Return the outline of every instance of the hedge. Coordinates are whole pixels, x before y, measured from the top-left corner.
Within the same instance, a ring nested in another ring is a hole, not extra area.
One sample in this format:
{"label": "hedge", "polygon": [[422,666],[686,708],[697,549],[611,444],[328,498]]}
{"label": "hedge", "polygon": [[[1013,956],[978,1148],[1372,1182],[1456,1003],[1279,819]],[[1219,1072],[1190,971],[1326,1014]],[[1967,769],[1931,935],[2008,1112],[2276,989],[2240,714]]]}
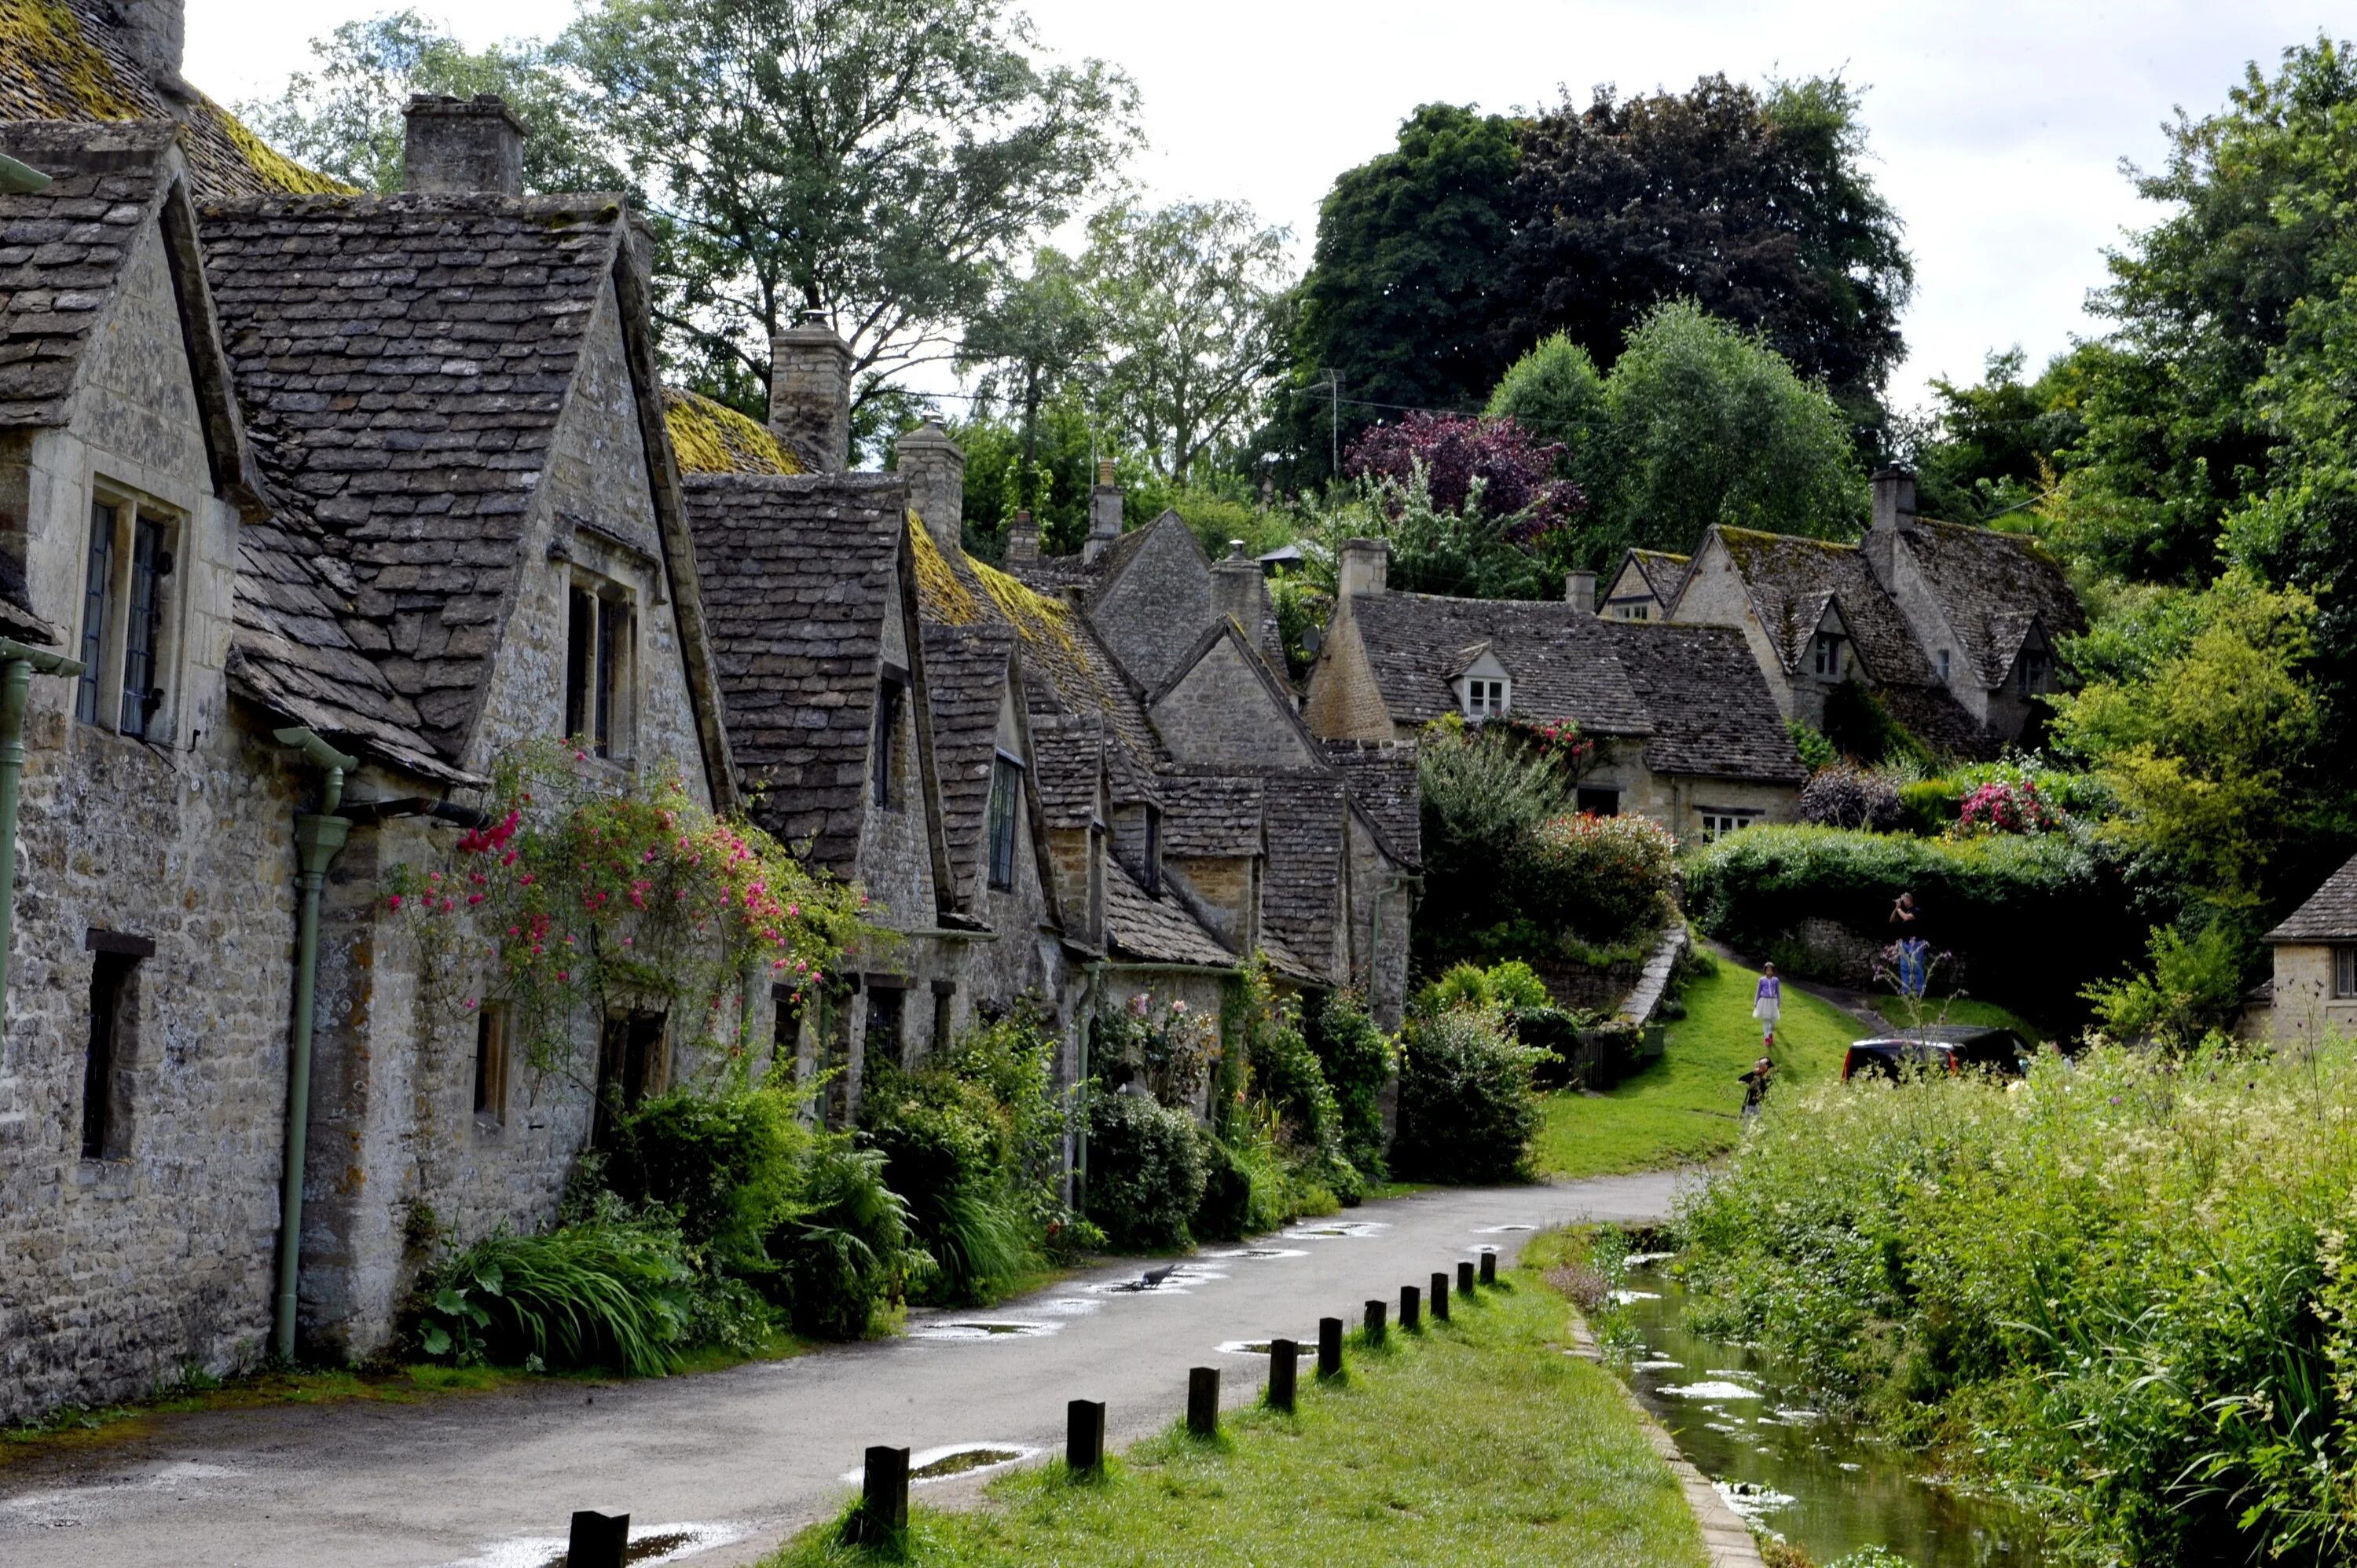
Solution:
{"label": "hedge", "polygon": [[1912,893],[1921,913],[1919,935],[1963,959],[1962,988],[2047,1019],[2072,1018],[2084,1010],[2077,993],[2089,979],[2117,972],[2140,955],[2144,929],[2115,867],[2073,834],[1997,835],[1950,841],[1810,826],[1763,826],[1731,834],[1690,853],[1684,865],[1688,909],[1706,931],[1749,951],[1764,952],[1812,917],[1832,920],[1873,941],[1896,939],[1889,914],[1900,893]]}

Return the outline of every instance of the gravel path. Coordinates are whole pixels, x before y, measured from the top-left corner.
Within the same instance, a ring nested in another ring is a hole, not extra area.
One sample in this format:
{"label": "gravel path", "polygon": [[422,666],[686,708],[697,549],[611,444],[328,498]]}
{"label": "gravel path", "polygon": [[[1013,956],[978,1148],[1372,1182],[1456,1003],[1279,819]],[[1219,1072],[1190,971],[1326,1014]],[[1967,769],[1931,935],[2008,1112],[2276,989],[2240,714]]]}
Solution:
{"label": "gravel path", "polygon": [[924,1451],[979,1443],[1029,1453],[1059,1445],[1069,1398],[1106,1400],[1110,1441],[1124,1442],[1160,1430],[1183,1411],[1188,1367],[1220,1364],[1228,1403],[1256,1399],[1266,1359],[1223,1348],[1280,1335],[1313,1341],[1320,1315],[1356,1319],[1362,1305],[1490,1245],[1511,1256],[1530,1229],[1577,1219],[1647,1220],[1666,1216],[1677,1177],[1661,1173],[1523,1188],[1436,1191],[1366,1206],[1237,1248],[1207,1248],[1157,1291],[1125,1291],[1145,1264],[1109,1264],[1042,1293],[983,1312],[912,1314],[909,1336],[688,1378],[597,1385],[554,1381],[407,1404],[360,1402],[160,1417],[147,1434],[0,1469],[0,1560],[71,1568],[301,1565],[305,1568],[539,1568],[559,1549],[569,1510],[591,1507],[631,1513],[635,1537],[658,1529],[683,1534],[677,1560],[710,1567],[751,1563],[803,1521],[840,1507],[866,1445],[884,1442]]}

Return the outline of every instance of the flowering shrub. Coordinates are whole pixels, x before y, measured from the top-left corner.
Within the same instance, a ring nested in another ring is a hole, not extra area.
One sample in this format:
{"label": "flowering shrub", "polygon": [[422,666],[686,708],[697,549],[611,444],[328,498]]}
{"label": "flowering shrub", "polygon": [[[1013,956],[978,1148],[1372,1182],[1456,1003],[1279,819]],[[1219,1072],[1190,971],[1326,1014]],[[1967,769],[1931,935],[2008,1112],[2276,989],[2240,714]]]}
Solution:
{"label": "flowering shrub", "polygon": [[1131,996],[1125,1006],[1099,1014],[1096,1057],[1100,1073],[1114,1087],[1135,1079],[1162,1105],[1193,1107],[1199,1101],[1211,1063],[1219,1053],[1217,1020],[1193,1012],[1182,998],[1157,1004],[1148,993]]}
{"label": "flowering shrub", "polygon": [[1668,909],[1677,844],[1674,835],[1652,819],[1634,815],[1600,816],[1573,812],[1544,821],[1532,833],[1526,853],[1524,913],[1546,925],[1572,931],[1592,942],[1611,942],[1655,924]]}
{"label": "flowering shrub", "polygon": [[2018,782],[1999,779],[1984,783],[1969,791],[1961,800],[1956,825],[1958,833],[2033,833],[2050,831],[2061,825],[2059,817],[2039,795],[2035,783],[2025,779]]}
{"label": "flowering shrub", "polygon": [[[488,965],[488,993],[511,1004],[516,1039],[537,1071],[555,1070],[571,1055],[583,1006],[596,1018],[624,1007],[657,1005],[687,1028],[703,1020],[702,1044],[715,1044],[724,993],[752,972],[801,989],[819,986],[859,929],[864,895],[804,869],[781,843],[745,822],[716,818],[691,799],[677,771],[616,783],[580,766],[587,758],[561,747],[535,744],[504,756],[495,768],[490,825],[463,833],[441,867],[396,866],[388,874],[388,907],[416,918],[431,954],[459,975]],[[470,993],[463,1003],[471,1011],[483,998]]]}
{"label": "flowering shrub", "polygon": [[1568,721],[1533,722],[1510,716],[1491,722],[1491,727],[1499,727],[1522,741],[1538,758],[1557,760],[1567,776],[1577,779],[1594,764],[1599,752],[1596,742],[1585,736],[1575,723]]}

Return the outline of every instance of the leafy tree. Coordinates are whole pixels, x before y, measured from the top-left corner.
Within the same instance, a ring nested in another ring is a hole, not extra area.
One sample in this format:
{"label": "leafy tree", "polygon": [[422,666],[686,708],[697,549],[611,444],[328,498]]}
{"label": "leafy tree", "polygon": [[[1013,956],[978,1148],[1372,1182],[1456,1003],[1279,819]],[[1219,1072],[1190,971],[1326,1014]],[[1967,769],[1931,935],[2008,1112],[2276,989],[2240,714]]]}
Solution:
{"label": "leafy tree", "polygon": [[1501,261],[1515,224],[1511,186],[1519,155],[1513,122],[1466,107],[1426,103],[1400,125],[1396,148],[1340,175],[1322,203],[1312,263],[1303,284],[1291,406],[1279,412],[1304,452],[1303,478],[1325,476],[1330,399],[1308,396],[1308,387],[1331,372],[1346,399],[1341,440],[1370,421],[1408,407],[1448,410],[1475,403],[1505,367],[1494,328]]}
{"label": "leafy tree", "polygon": [[1079,266],[1059,252],[1044,248],[1035,254],[1029,274],[1007,278],[982,314],[966,325],[956,365],[962,372],[979,372],[973,408],[976,419],[987,419],[994,408],[1002,404],[1015,415],[1020,434],[1020,504],[1037,507],[1044,477],[1036,473],[1042,405],[1063,392],[1074,375],[1099,349],[1103,324]]}
{"label": "leafy tree", "polygon": [[1473,504],[1490,517],[1503,520],[1508,541],[1528,546],[1564,526],[1585,506],[1577,486],[1549,478],[1558,449],[1538,445],[1512,419],[1491,421],[1418,413],[1364,432],[1345,458],[1345,471],[1351,478],[1380,478],[1399,484],[1421,471],[1435,506],[1459,512]]}
{"label": "leafy tree", "polygon": [[1126,441],[1145,454],[1155,473],[1182,482],[1209,453],[1241,435],[1273,371],[1284,320],[1280,308],[1286,287],[1285,230],[1260,226],[1250,208],[1239,202],[1180,202],[1157,210],[1120,202],[1092,218],[1083,267],[1110,354],[1103,404]]}
{"label": "leafy tree", "polygon": [[1917,476],[1919,504],[1927,515],[1955,521],[1983,521],[1998,515],[2028,510],[2050,488],[2059,455],[2083,435],[2083,424],[2068,400],[2071,381],[2067,360],[2033,382],[2023,381],[2025,355],[2018,348],[1988,355],[1981,382],[1970,386],[1936,377],[1931,383],[1934,402],[1927,425],[1916,435],[1911,456]]}
{"label": "leafy tree", "polygon": [[852,343],[864,403],[893,374],[953,357],[952,325],[982,314],[994,277],[1095,190],[1135,143],[1135,93],[1126,76],[1100,61],[1044,65],[1028,21],[1000,0],[603,0],[567,29],[560,52],[593,91],[596,123],[645,187],[660,220],[664,288],[660,308],[676,357],[713,390],[743,397],[767,385],[770,338],[805,309],[828,311]]}
{"label": "leafy tree", "polygon": [[2306,666],[2312,651],[2315,601],[2300,590],[2271,588],[2237,568],[2200,593],[2148,602],[2134,627],[2100,635],[2082,668],[2110,668],[2058,702],[2052,737],[2062,749],[2085,760],[2118,800],[2122,811],[2104,827],[2131,852],[2190,874],[2209,901],[2228,909],[2248,909],[2260,897],[2262,873],[2301,822],[2310,751],[2321,730],[2321,708]]}
{"label": "leafy tree", "polygon": [[1686,92],[1621,98],[1601,87],[1585,111],[1566,102],[1525,125],[1512,199],[1518,223],[1502,284],[1501,338],[1516,347],[1559,329],[1607,367],[1619,356],[1631,329],[1663,303],[1682,298],[1760,334],[1804,377],[1823,380],[1863,424],[1879,424],[1878,392],[1902,350],[1897,317],[1912,289],[1912,264],[1900,243],[1900,222],[1865,173],[1866,148],[1857,91],[1836,77],[1775,84],[1764,94],[1712,74]]}
{"label": "leafy tree", "polygon": [[414,10],[402,10],[344,23],[311,43],[315,70],[294,74],[277,100],[247,102],[239,112],[266,140],[298,161],[368,191],[393,192],[402,189],[405,107],[413,94],[500,95],[525,127],[524,185],[528,192],[626,188],[623,172],[600,156],[585,101],[539,43],[516,40],[472,52]]}
{"label": "leafy tree", "polygon": [[1484,415],[1491,420],[1511,419],[1539,440],[1558,444],[1565,449],[1566,462],[1576,470],[1599,455],[1609,420],[1603,383],[1591,355],[1559,331],[1545,338],[1510,367],[1489,395]]}

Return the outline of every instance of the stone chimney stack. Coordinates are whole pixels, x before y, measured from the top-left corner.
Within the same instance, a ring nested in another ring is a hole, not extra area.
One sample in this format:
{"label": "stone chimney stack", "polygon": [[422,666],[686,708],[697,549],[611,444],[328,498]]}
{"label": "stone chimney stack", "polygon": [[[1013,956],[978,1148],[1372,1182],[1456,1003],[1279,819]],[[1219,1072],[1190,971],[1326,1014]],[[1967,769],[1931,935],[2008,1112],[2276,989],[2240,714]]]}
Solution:
{"label": "stone chimney stack", "polygon": [[1877,471],[1872,477],[1872,527],[1875,531],[1912,529],[1917,521],[1916,481],[1911,470],[1895,467]]}
{"label": "stone chimney stack", "polygon": [[1383,540],[1351,539],[1342,543],[1338,564],[1338,597],[1344,600],[1359,595],[1380,595],[1386,592],[1388,542]]}
{"label": "stone chimney stack", "polygon": [[1593,570],[1577,569],[1566,572],[1565,601],[1577,609],[1591,614],[1597,611],[1597,575]]}
{"label": "stone chimney stack", "polygon": [[792,327],[773,337],[769,429],[811,475],[837,474],[847,467],[850,438],[850,392],[853,354],[850,345],[837,335],[824,312],[811,309]]}
{"label": "stone chimney stack", "polygon": [[116,0],[117,31],[135,62],[167,97],[187,102],[196,96],[181,76],[185,37],[184,0]]}
{"label": "stone chimney stack", "polygon": [[404,160],[404,189],[423,194],[489,194],[513,197],[522,193],[523,126],[498,95],[481,94],[471,100],[423,94],[413,96],[405,112],[406,130]]}
{"label": "stone chimney stack", "polygon": [[1090,493],[1090,529],[1082,552],[1085,563],[1095,563],[1119,538],[1123,530],[1123,490],[1116,481],[1114,459],[1103,457],[1098,464],[1097,481]]}
{"label": "stone chimney stack", "polygon": [[1028,509],[1017,510],[1006,530],[1005,558],[1009,564],[1035,564],[1039,558],[1040,537],[1039,526],[1031,512]]}
{"label": "stone chimney stack", "polygon": [[1233,620],[1248,640],[1256,646],[1266,604],[1263,575],[1258,561],[1244,554],[1244,541],[1231,539],[1229,555],[1213,564],[1211,570],[1211,600],[1215,615]]}
{"label": "stone chimney stack", "polygon": [[907,480],[912,506],[944,555],[952,555],[962,549],[963,495],[965,460],[963,452],[935,422],[930,421],[899,437],[896,446],[896,468]]}

